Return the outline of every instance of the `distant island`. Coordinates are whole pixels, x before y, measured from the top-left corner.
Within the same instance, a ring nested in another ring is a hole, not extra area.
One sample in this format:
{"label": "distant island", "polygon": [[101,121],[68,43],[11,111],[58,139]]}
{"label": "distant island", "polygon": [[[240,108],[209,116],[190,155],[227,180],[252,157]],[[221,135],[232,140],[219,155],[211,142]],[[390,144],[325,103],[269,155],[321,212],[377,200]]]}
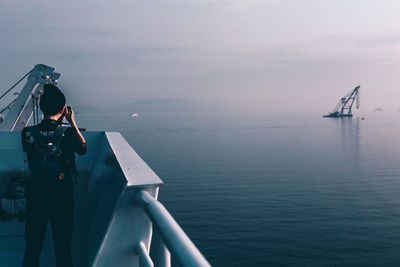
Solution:
{"label": "distant island", "polygon": [[207,104],[194,100],[178,98],[145,98],[147,99],[142,99],[126,104],[114,107],[108,110],[114,112],[145,113],[170,112],[219,112],[225,109],[221,106],[217,105]]}
{"label": "distant island", "polygon": [[225,108],[219,105],[208,104],[198,101],[190,99],[176,98],[144,98],[130,103],[111,107],[103,108],[99,108],[94,106],[81,104],[76,105],[72,106],[77,114],[83,114],[101,112],[125,112],[129,115],[130,114],[151,113],[165,113],[202,112],[221,112],[225,110]]}
{"label": "distant island", "polygon": [[72,107],[76,114],[77,114],[94,113],[99,111],[99,109],[93,106],[89,105],[77,104],[79,105],[73,105]]}

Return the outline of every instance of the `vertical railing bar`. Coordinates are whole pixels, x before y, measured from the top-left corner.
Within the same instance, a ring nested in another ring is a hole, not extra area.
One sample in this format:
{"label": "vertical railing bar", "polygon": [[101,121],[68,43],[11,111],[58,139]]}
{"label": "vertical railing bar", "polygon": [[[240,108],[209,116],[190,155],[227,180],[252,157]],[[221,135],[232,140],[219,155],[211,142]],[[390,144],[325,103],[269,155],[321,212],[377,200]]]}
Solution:
{"label": "vertical railing bar", "polygon": [[140,266],[143,267],[154,267],[154,264],[146,248],[145,244],[142,241],[137,244],[137,249],[139,254]]}
{"label": "vertical railing bar", "polygon": [[151,243],[150,254],[153,260],[154,264],[155,267],[171,267],[171,254],[165,244],[159,232],[156,227],[154,227],[152,240]]}

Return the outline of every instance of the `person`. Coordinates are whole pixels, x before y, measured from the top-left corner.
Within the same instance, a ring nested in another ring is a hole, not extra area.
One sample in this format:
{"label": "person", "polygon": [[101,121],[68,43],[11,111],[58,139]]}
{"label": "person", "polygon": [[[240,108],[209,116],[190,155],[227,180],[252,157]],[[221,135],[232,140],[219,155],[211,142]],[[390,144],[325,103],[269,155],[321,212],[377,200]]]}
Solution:
{"label": "person", "polygon": [[[77,176],[77,169],[75,163],[75,154],[84,155],[87,150],[86,143],[75,121],[74,112],[70,106],[65,107],[66,99],[63,93],[54,85],[46,84],[39,104],[44,116],[43,120],[37,125],[24,128],[21,134],[23,151],[27,154],[27,158],[30,171],[30,175],[27,181],[26,190],[27,199],[26,210],[25,239],[25,251],[23,263],[23,267],[38,267],[48,221],[51,223],[57,267],[69,267],[73,265],[71,251],[74,205],[73,189]],[[64,116],[70,124],[70,128],[63,125]]]}

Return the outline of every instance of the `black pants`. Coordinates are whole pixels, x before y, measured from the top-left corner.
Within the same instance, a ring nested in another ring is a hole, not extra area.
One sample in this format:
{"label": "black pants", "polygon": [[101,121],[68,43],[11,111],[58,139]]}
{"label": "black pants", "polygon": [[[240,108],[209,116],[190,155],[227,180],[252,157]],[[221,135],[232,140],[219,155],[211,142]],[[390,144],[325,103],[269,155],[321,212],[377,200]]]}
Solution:
{"label": "black pants", "polygon": [[56,263],[57,267],[72,267],[71,247],[74,203],[73,190],[57,187],[47,186],[40,189],[28,188],[27,213],[25,229],[25,243],[26,243],[23,267],[38,267],[48,221],[50,222],[52,228],[54,245],[55,249]]}

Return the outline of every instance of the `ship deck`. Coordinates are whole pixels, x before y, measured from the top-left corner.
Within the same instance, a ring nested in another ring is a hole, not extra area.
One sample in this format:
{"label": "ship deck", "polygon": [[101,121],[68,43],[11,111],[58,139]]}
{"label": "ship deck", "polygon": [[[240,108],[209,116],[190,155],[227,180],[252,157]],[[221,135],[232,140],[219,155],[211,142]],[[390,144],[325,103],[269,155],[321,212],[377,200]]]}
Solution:
{"label": "ship deck", "polygon": [[[74,227],[72,250],[75,266],[104,266],[112,262],[114,266],[134,266],[139,264],[138,254],[133,246],[136,240],[142,240],[149,249],[151,234],[151,222],[140,208],[135,204],[134,193],[138,189],[148,191],[153,197],[157,198],[158,186],[163,182],[146,164],[136,153],[119,133],[93,132],[85,132],[84,135],[88,145],[88,153],[83,156],[77,156],[77,163],[79,175],[79,181],[75,189],[76,204],[75,208]],[[11,180],[17,178],[27,179],[29,175],[28,167],[22,150],[19,132],[0,132],[0,194],[4,193]],[[24,252],[24,223],[14,219],[13,220],[0,222],[0,258],[1,266],[21,266]],[[54,251],[49,223],[41,258],[41,266],[54,266]],[[137,227],[133,227],[135,223]]]}

